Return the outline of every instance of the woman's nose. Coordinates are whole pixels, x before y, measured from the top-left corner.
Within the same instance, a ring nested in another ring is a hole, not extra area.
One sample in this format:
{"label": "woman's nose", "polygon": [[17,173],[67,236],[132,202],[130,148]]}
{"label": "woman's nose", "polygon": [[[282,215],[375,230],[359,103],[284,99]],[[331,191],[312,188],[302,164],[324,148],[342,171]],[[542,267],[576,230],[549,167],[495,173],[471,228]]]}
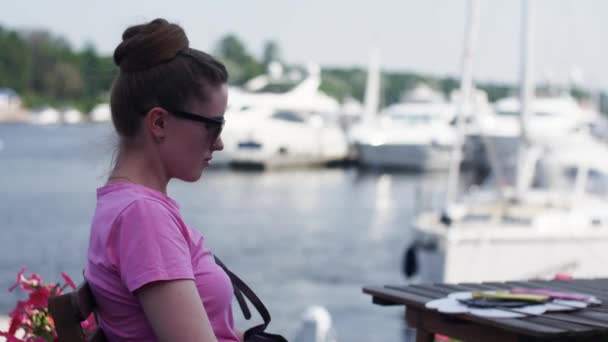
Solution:
{"label": "woman's nose", "polygon": [[212,146],[212,150],[216,151],[220,151],[223,150],[224,146],[223,142],[221,138],[222,137],[218,137],[218,139],[214,142]]}

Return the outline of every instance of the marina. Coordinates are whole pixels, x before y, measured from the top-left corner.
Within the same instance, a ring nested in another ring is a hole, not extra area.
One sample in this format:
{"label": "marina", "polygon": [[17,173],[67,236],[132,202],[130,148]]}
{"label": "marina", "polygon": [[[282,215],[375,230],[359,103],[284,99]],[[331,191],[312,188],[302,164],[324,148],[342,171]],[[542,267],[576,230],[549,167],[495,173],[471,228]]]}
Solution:
{"label": "marina", "polygon": [[[176,20],[190,37],[155,64],[111,54],[117,43],[105,46],[100,33],[72,27],[72,32],[88,32],[83,47],[53,23],[43,23],[40,31],[8,21],[0,23],[0,221],[0,332],[6,331],[11,313],[28,295],[26,290],[4,291],[25,280],[18,272],[39,274],[45,282],[82,283],[98,189],[110,180],[146,184],[134,169],[164,177],[180,175],[181,169],[201,164],[202,178],[193,183],[172,179],[167,189],[185,223],[202,234],[205,246],[251,287],[269,309],[273,319],[267,331],[283,335],[293,342],[455,341],[444,335],[484,342],[497,328],[504,342],[526,338],[567,340],[600,336],[608,326],[603,303],[595,302],[566,314],[531,307],[530,302],[561,306],[551,295],[541,300],[527,291],[587,290],[603,299],[608,277],[608,110],[608,81],[601,72],[604,62],[602,14],[606,4],[560,0],[560,4],[526,0],[501,5],[478,0],[342,5],[312,1],[300,7],[241,4],[238,12],[228,4]],[[239,329],[256,325],[233,299],[234,326],[212,326],[217,338],[224,327],[233,341]],[[100,17],[118,27],[134,20],[99,10]],[[162,73],[183,62],[183,77],[202,74],[194,83],[177,81],[178,72]],[[525,300],[524,314],[503,304],[491,300]],[[164,82],[126,82],[131,78],[144,80],[153,68]],[[182,28],[159,19],[146,24],[153,32],[160,27]],[[182,85],[205,85],[191,95]],[[231,316],[227,295],[221,311]],[[201,26],[201,22],[218,27],[218,32]],[[89,276],[84,290],[95,285]],[[557,293],[582,298],[582,293]],[[131,151],[145,152],[139,160]],[[80,318],[73,323],[80,334]]]}

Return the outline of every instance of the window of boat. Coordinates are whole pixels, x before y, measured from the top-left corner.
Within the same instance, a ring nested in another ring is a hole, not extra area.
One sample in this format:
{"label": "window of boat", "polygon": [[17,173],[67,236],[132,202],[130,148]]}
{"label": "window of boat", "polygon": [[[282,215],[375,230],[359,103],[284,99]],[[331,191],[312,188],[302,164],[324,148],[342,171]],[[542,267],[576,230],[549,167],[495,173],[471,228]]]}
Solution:
{"label": "window of boat", "polygon": [[506,224],[513,225],[517,225],[528,226],[532,225],[532,219],[528,217],[524,217],[511,215],[506,215],[502,217],[502,222]]}
{"label": "window of boat", "polygon": [[339,117],[337,114],[329,112],[311,112],[311,118],[314,117],[319,117],[325,125],[326,124],[338,124],[339,122]]}
{"label": "window of boat", "polygon": [[462,221],[465,222],[472,223],[476,223],[487,222],[491,220],[492,216],[488,214],[468,214],[463,217]]}
{"label": "window of boat", "polygon": [[519,114],[519,112],[517,111],[498,111],[497,114],[501,116],[518,116]]}
{"label": "window of boat", "polygon": [[264,93],[283,94],[288,92],[294,89],[297,84],[298,83],[290,82],[272,82],[274,83],[269,83],[264,86],[261,88],[254,91],[254,93]]}
{"label": "window of boat", "polygon": [[394,113],[389,115],[393,121],[398,121],[410,124],[423,124],[428,123],[433,120],[433,115],[421,113]]}
{"label": "window of boat", "polygon": [[302,123],[306,122],[305,118],[302,114],[290,111],[276,111],[272,116],[273,120],[274,119],[291,122],[295,122]]}

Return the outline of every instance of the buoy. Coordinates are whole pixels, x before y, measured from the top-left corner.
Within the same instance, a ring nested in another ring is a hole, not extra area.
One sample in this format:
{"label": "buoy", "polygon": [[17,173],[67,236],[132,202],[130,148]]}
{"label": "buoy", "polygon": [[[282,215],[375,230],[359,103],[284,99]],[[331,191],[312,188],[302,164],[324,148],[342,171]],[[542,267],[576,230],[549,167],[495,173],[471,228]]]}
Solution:
{"label": "buoy", "polygon": [[408,278],[410,278],[418,273],[418,266],[419,268],[417,257],[417,251],[418,245],[415,241],[407,248],[403,258],[402,266],[404,275]]}
{"label": "buoy", "polygon": [[315,305],[308,307],[302,316],[302,320],[299,328],[293,341],[296,342],[336,342],[335,334],[332,328],[332,321],[331,316],[325,307]]}

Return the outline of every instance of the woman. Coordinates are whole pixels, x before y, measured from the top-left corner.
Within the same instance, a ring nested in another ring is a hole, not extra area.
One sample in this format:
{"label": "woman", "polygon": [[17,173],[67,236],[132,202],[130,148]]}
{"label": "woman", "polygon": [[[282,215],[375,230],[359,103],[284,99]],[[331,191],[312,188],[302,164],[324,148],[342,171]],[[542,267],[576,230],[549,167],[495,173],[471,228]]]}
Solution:
{"label": "woman", "polygon": [[166,194],[167,184],[174,177],[191,183],[198,180],[212,158],[213,153],[224,148],[220,136],[224,121],[223,116],[227,102],[227,72],[222,64],[206,53],[189,48],[189,42],[182,28],[163,19],[157,19],[149,23],[128,28],[114,53],[114,60],[120,70],[111,90],[112,121],[120,139],[116,163],[106,184],[97,190],[97,204],[93,220],[85,276],[96,298],[99,324],[110,341],[240,341],[234,326],[231,307],[232,287],[229,278],[215,262],[200,233],[186,225],[182,219],[177,203]]}

